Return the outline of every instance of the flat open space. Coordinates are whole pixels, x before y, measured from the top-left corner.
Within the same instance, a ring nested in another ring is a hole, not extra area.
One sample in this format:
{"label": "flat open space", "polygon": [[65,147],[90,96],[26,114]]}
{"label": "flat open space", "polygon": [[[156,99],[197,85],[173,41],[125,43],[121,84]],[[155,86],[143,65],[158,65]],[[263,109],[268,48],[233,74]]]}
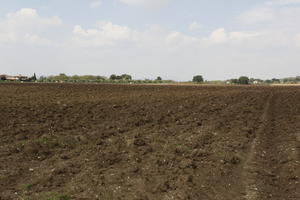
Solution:
{"label": "flat open space", "polygon": [[109,85],[43,84],[0,84],[0,200],[21,199],[35,200],[62,199],[140,200],[300,200],[300,87],[262,87],[254,86],[244,87],[234,86],[230,87],[198,86],[157,86]]}

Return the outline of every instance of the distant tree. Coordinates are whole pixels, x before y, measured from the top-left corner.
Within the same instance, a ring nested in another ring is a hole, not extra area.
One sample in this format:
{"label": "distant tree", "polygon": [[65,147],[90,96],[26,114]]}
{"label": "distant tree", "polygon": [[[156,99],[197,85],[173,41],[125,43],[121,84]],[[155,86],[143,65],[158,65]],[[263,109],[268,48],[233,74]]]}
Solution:
{"label": "distant tree", "polygon": [[249,78],[246,76],[242,76],[238,79],[238,83],[241,84],[249,84]]}
{"label": "distant tree", "polygon": [[273,78],[272,81],[272,83],[280,83],[280,79]]}
{"label": "distant tree", "polygon": [[232,79],[231,78],[230,83],[235,84],[239,84],[239,80],[237,79]]}
{"label": "distant tree", "polygon": [[127,74],[122,74],[121,77],[122,80],[132,80],[132,76]]}
{"label": "distant tree", "polygon": [[67,75],[63,73],[61,73],[57,76],[63,77],[67,77]]}
{"label": "distant tree", "polygon": [[109,79],[112,80],[116,80],[117,78],[118,77],[114,74],[112,74]]}
{"label": "distant tree", "polygon": [[162,81],[162,79],[159,75],[156,79],[156,81]]}
{"label": "distant tree", "polygon": [[70,77],[73,82],[78,82],[80,80],[80,76],[76,75],[74,75]]}
{"label": "distant tree", "polygon": [[270,84],[272,84],[272,80],[265,80],[265,83]]}
{"label": "distant tree", "polygon": [[[127,74],[118,75],[112,74],[109,79],[112,80],[128,80],[126,81],[131,80],[132,80],[132,76]],[[102,77],[103,81],[105,78]]]}
{"label": "distant tree", "polygon": [[285,78],[283,80],[284,83],[288,83],[289,81],[289,79]]}
{"label": "distant tree", "polygon": [[57,81],[66,81],[70,78],[66,75],[67,74],[61,73],[59,75],[54,77],[54,80]]}
{"label": "distant tree", "polygon": [[106,80],[106,77],[102,76],[96,76],[96,80],[98,81],[102,81]]}
{"label": "distant tree", "polygon": [[204,82],[203,76],[201,75],[197,75],[193,77],[193,82],[200,83]]}
{"label": "distant tree", "polygon": [[32,81],[36,81],[37,79],[35,72],[34,74],[31,78]]}
{"label": "distant tree", "polygon": [[47,77],[41,76],[40,76],[38,80],[40,82],[42,82],[46,81]]}

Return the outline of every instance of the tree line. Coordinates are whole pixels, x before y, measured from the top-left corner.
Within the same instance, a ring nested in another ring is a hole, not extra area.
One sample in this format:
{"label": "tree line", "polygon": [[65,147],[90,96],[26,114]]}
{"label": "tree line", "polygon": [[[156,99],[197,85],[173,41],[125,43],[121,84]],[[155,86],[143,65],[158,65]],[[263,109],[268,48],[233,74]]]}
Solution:
{"label": "tree line", "polygon": [[[127,74],[120,74],[122,75],[113,74],[108,77],[103,76],[87,75],[75,75],[69,76],[63,73],[57,75],[45,76],[41,76],[37,78],[35,73],[32,77],[26,78],[26,82],[47,82],[51,83],[51,82],[82,83],[135,83],[139,84],[150,83],[175,83],[175,81],[169,80],[164,80],[159,76],[155,79],[151,79],[137,80],[133,79],[131,75]],[[263,80],[262,79],[250,78],[246,76],[241,76],[238,78],[231,79],[223,81],[206,81],[202,75],[194,75],[191,82],[196,83],[225,84],[238,84],[242,85],[257,84],[295,84],[300,83],[300,76],[293,77],[280,79],[275,78],[271,79]],[[0,81],[9,81],[4,75],[0,75]]]}
{"label": "tree line", "polygon": [[300,76],[293,77],[287,78],[277,79],[279,78],[266,79],[266,80],[254,78],[250,78],[246,76],[241,76],[238,78],[231,79],[224,81],[204,81],[204,79],[202,75],[196,75],[198,76],[194,76],[192,82],[199,83],[205,83],[203,82],[210,83],[229,84],[250,85],[248,84],[300,84]]}
{"label": "tree line", "polygon": [[41,82],[52,82],[81,83],[142,83],[140,84],[147,83],[172,83],[175,81],[169,80],[164,80],[159,76],[155,79],[154,80],[150,79],[138,80],[133,79],[131,75],[127,74],[123,74],[119,75],[113,74],[108,77],[103,76],[85,75],[81,76],[77,75],[69,76],[63,73],[61,73],[61,74],[53,76],[42,76],[36,81]]}

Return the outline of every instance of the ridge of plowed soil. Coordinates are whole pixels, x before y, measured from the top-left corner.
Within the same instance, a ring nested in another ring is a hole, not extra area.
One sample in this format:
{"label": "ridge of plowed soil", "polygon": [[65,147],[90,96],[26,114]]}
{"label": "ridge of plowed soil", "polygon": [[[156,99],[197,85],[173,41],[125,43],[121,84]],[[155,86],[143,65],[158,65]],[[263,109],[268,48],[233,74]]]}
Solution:
{"label": "ridge of plowed soil", "polygon": [[82,199],[117,200],[271,200],[300,200],[300,154],[300,87],[236,86],[163,86],[113,85],[47,84],[10,84],[0,84],[0,200],[51,200]]}

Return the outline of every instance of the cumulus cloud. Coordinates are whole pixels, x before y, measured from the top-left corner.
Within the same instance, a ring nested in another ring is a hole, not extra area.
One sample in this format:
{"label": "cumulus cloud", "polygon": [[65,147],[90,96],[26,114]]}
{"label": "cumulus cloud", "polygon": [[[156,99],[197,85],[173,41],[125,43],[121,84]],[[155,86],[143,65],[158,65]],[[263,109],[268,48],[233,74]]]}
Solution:
{"label": "cumulus cloud", "polygon": [[10,13],[6,15],[6,18],[1,22],[10,25],[11,27],[18,28],[27,28],[25,27],[34,28],[41,28],[56,27],[62,25],[62,22],[60,18],[56,16],[47,18],[48,17],[43,17],[39,16],[39,15],[35,9],[29,8],[23,8],[18,11],[14,13]]}
{"label": "cumulus cloud", "polygon": [[129,41],[134,40],[134,31],[129,28],[129,27],[117,25],[112,23],[113,22],[99,22],[96,28],[89,29],[85,29],[80,26],[81,25],[76,25],[73,30],[73,35],[72,40],[80,44],[90,45],[94,46],[113,45],[117,44],[119,42]]}
{"label": "cumulus cloud", "polygon": [[166,36],[165,40],[167,45],[179,46],[186,45],[199,45],[199,43],[201,39],[199,38],[187,35],[184,34],[179,32],[173,31],[166,35]]}
{"label": "cumulus cloud", "polygon": [[98,0],[96,1],[92,1],[90,4],[90,8],[97,8],[101,6],[103,2],[101,1],[103,0]]}
{"label": "cumulus cloud", "polygon": [[[300,23],[298,19],[300,18],[300,7],[295,6],[300,0],[274,0],[262,4],[256,7],[246,11],[239,16],[240,28],[232,31],[226,31],[225,28],[218,28],[214,30],[207,36],[196,36],[174,30],[167,30],[161,27],[153,26],[145,30],[134,30],[126,26],[114,24],[111,22],[103,22],[92,28],[84,28],[79,25],[74,27],[72,38],[73,43],[95,46],[113,45],[124,44],[124,43],[142,47],[149,46],[160,46],[165,45],[166,49],[170,46],[195,45],[193,46],[226,44],[243,45],[250,45],[258,47],[290,45],[299,40],[300,28]],[[168,0],[119,0],[129,5],[154,6],[163,5]],[[197,22],[193,22],[188,25],[188,31],[195,32],[201,30],[201,25]]]}
{"label": "cumulus cloud", "polygon": [[223,28],[219,28],[219,29],[214,30],[206,40],[217,44],[224,43],[238,44],[241,43],[245,44],[245,42],[253,41],[257,39],[260,36],[262,36],[262,33],[251,31],[253,32],[248,31],[248,32],[239,31],[231,32],[225,32],[227,31]]}
{"label": "cumulus cloud", "polygon": [[136,6],[153,7],[151,8],[156,7],[160,7],[166,4],[169,0],[120,0],[120,2],[124,3],[124,4]]}
{"label": "cumulus cloud", "polygon": [[[239,17],[240,22],[245,25],[251,26],[252,25],[270,28],[270,27],[275,28],[292,30],[295,27],[300,25],[300,21],[298,20],[300,16],[300,6],[295,6],[292,2],[296,3],[297,1],[300,5],[300,0],[282,0],[278,1],[272,1],[261,5],[242,13]],[[278,5],[285,5],[283,6],[276,6]]]}
{"label": "cumulus cloud", "polygon": [[193,23],[189,24],[189,27],[188,27],[190,31],[194,32],[195,31],[199,31],[201,29],[201,25],[197,22],[191,22]]}
{"label": "cumulus cloud", "polygon": [[239,18],[242,23],[248,24],[265,23],[269,22],[275,19],[276,15],[276,10],[271,7],[258,7],[251,10],[244,12]]}
{"label": "cumulus cloud", "polygon": [[118,25],[111,22],[101,22],[94,28],[86,29],[79,25],[76,25],[73,30],[72,42],[74,44],[86,46],[113,46],[125,44],[142,48],[148,47],[159,46],[163,46],[167,48],[170,46],[174,47],[175,46],[188,45],[192,44],[197,45],[198,42],[200,42],[201,38],[194,37],[181,32],[164,29],[163,27],[157,26],[154,25],[143,31],[135,30],[129,27],[125,26]]}
{"label": "cumulus cloud", "polygon": [[284,45],[291,46],[295,44],[294,38],[300,33],[300,21],[298,20],[300,17],[300,6],[295,4],[300,4],[300,0],[277,0],[275,1],[270,1],[245,12],[240,15],[239,18],[242,27],[246,28],[253,31],[263,33],[259,44],[257,41],[257,45],[268,45],[272,46],[277,45]]}
{"label": "cumulus cloud", "polygon": [[49,44],[49,40],[45,39],[40,36],[46,29],[61,26],[62,22],[59,17],[43,17],[39,16],[39,15],[35,9],[27,8],[23,8],[18,11],[14,13],[8,13],[4,19],[0,19],[0,43],[26,43],[45,44]]}
{"label": "cumulus cloud", "polygon": [[226,33],[224,28],[219,28],[221,29],[218,29],[212,32],[209,38],[210,38],[213,42],[220,43],[227,41],[228,38],[227,33]]}
{"label": "cumulus cloud", "polygon": [[88,47],[115,46],[127,44],[132,47],[147,48],[154,48],[167,49],[187,47],[196,48],[209,45],[228,44],[237,45],[242,44],[244,45],[259,38],[263,36],[263,32],[247,31],[239,31],[227,32],[224,28],[220,28],[213,31],[207,36],[196,36],[174,30],[169,30],[160,26],[154,25],[142,31],[133,29],[129,27],[116,24],[109,22],[102,22],[93,28],[84,28],[80,25],[76,25],[73,30],[73,34],[71,42],[76,45]]}
{"label": "cumulus cloud", "polygon": [[272,0],[274,1],[270,1],[266,2],[266,5],[273,6],[282,6],[291,5],[300,4],[300,0]]}

